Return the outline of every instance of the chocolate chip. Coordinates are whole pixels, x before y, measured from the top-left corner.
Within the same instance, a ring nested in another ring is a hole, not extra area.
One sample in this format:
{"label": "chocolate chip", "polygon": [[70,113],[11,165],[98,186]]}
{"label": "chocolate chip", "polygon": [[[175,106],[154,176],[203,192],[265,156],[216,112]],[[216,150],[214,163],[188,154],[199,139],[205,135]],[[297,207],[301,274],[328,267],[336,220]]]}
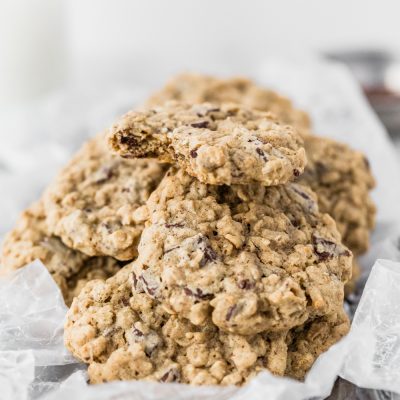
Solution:
{"label": "chocolate chip", "polygon": [[204,254],[200,262],[200,267],[203,267],[209,262],[215,261],[217,259],[217,255],[213,249],[209,245],[205,247],[203,251]]}
{"label": "chocolate chip", "polygon": [[209,122],[207,121],[199,121],[201,122],[196,122],[191,124],[192,127],[197,128],[207,128],[209,124]]}
{"label": "chocolate chip", "polygon": [[183,289],[186,295],[189,296],[193,297],[199,300],[209,300],[213,298],[213,295],[211,294],[203,293],[203,291],[201,289],[197,288],[194,290],[189,289],[189,288],[186,287]]}
{"label": "chocolate chip", "polygon": [[247,290],[254,288],[255,284],[253,281],[252,283],[249,279],[245,279],[238,282],[237,285],[240,289]]}
{"label": "chocolate chip", "polygon": [[196,150],[192,150],[190,151],[190,155],[192,158],[196,158],[198,155]]}
{"label": "chocolate chip", "polygon": [[337,244],[336,243],[324,238],[318,237],[317,238],[314,234],[312,238],[312,239],[314,250],[314,251],[318,256],[320,261],[324,261],[333,257],[338,254]]}
{"label": "chocolate chip", "polygon": [[135,273],[133,271],[131,275],[132,276],[132,280],[134,288],[137,289],[137,287],[138,281]]}
{"label": "chocolate chip", "polygon": [[166,223],[165,226],[167,228],[182,228],[184,225],[180,223],[170,224]]}
{"label": "chocolate chip", "polygon": [[173,247],[164,251],[164,255],[167,254],[172,251],[180,247],[178,246],[174,246],[176,247]]}
{"label": "chocolate chip", "polygon": [[257,154],[258,154],[262,157],[265,162],[267,161],[267,156],[266,158],[265,154],[261,148],[257,147],[256,150]]}
{"label": "chocolate chip", "polygon": [[297,187],[293,186],[292,187],[293,191],[300,195],[300,196],[306,200],[312,201],[312,199],[304,192],[298,189]]}
{"label": "chocolate chip", "polygon": [[136,147],[138,144],[138,142],[136,138],[132,136],[128,135],[122,135],[119,140],[121,144],[125,144],[129,147]]}
{"label": "chocolate chip", "polygon": [[110,224],[106,222],[102,224],[109,234],[113,233],[112,232],[112,228]]}
{"label": "chocolate chip", "polygon": [[237,307],[238,306],[234,305],[230,307],[227,312],[226,316],[226,320],[229,321],[231,319],[235,312]]}
{"label": "chocolate chip", "polygon": [[164,373],[160,379],[161,382],[174,382],[178,381],[180,376],[179,371],[175,368],[173,368]]}
{"label": "chocolate chip", "polygon": [[156,288],[151,288],[145,278],[144,278],[142,274],[139,279],[141,279],[145,287],[147,293],[151,296],[155,296],[156,290]]}
{"label": "chocolate chip", "polygon": [[341,253],[339,254],[345,256],[349,257],[351,256],[351,252],[349,250],[345,250]]}
{"label": "chocolate chip", "polygon": [[139,337],[143,337],[144,336],[143,331],[142,333],[139,329],[138,330],[135,326],[132,331],[133,331],[133,334]]}
{"label": "chocolate chip", "polygon": [[125,298],[123,298],[120,300],[121,302],[124,306],[128,306],[129,304],[129,299]]}
{"label": "chocolate chip", "polygon": [[300,176],[300,171],[298,169],[294,169],[293,171],[293,175],[296,177]]}

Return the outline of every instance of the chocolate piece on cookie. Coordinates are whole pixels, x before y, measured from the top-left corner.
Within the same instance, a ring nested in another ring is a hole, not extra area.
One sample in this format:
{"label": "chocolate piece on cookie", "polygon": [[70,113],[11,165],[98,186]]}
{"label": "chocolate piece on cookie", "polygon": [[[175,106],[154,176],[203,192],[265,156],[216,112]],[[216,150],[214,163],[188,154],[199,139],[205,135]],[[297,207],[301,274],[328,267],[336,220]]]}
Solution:
{"label": "chocolate piece on cookie", "polygon": [[352,254],[342,243],[334,222],[330,216],[319,212],[315,194],[308,188],[294,183],[274,187],[250,186],[215,186],[203,184],[183,172],[171,169],[147,203],[149,220],[143,232],[138,249],[138,258],[132,263],[134,288],[161,302],[168,312],[188,318],[193,324],[201,326],[211,319],[221,329],[227,332],[247,335],[265,331],[276,332],[300,325],[311,319],[328,314],[338,309],[343,304],[343,288],[351,273]]}
{"label": "chocolate piece on cookie", "polygon": [[308,116],[304,111],[294,108],[291,101],[287,98],[273,91],[261,87],[248,79],[240,77],[236,77],[225,79],[220,79],[206,75],[185,73],[177,76],[167,83],[165,87],[155,94],[147,101],[146,106],[151,107],[162,105],[167,101],[174,100],[193,104],[206,102],[215,103],[224,103],[224,102],[241,104],[245,107],[262,111],[269,111],[275,114],[280,121],[285,124],[291,125],[297,129],[300,133],[307,132],[310,128],[310,120]]}
{"label": "chocolate piece on cookie", "polygon": [[156,187],[164,174],[165,168],[153,160],[126,160],[110,154],[105,143],[104,135],[100,135],[86,143],[61,172],[45,193],[44,198],[47,225],[51,233],[59,236],[67,246],[80,251],[90,256],[111,256],[120,260],[131,260],[137,255],[137,245],[144,223],[144,217],[141,212],[141,208],[151,193]]}
{"label": "chocolate piece on cookie", "polygon": [[297,327],[291,331],[282,331],[274,333],[261,333],[245,336],[221,331],[210,321],[202,327],[196,326],[178,315],[170,315],[159,302],[136,290],[132,291],[130,266],[126,266],[113,277],[106,281],[96,280],[89,282],[74,301],[68,313],[65,328],[65,344],[72,354],[89,365],[88,371],[91,383],[98,383],[116,380],[144,379],[168,383],[173,382],[188,383],[198,385],[210,384],[231,385],[241,385],[265,368],[277,375],[289,375],[299,378],[303,377],[319,354],[347,333],[349,324],[341,308],[333,313]]}
{"label": "chocolate piece on cookie", "polygon": [[343,241],[356,255],[364,253],[368,249],[370,232],[375,227],[375,220],[376,208],[370,196],[371,189],[376,185],[370,170],[368,161],[362,153],[354,150],[344,144],[325,138],[310,135],[304,138],[308,161],[307,167],[303,175],[299,178],[299,182],[309,185],[317,193],[319,205],[322,212],[329,213],[335,220],[339,231],[342,235]]}
{"label": "chocolate piece on cookie", "polygon": [[37,202],[22,213],[14,229],[5,238],[2,249],[1,262],[1,272],[5,273],[20,268],[37,259],[43,262],[62,291],[67,306],[72,302],[72,298],[77,295],[84,282],[90,279],[110,277],[120,269],[120,263],[109,257],[98,257],[92,258],[80,252],[70,249],[63,244],[60,239],[49,234],[45,221],[45,215],[42,202]]}
{"label": "chocolate piece on cookie", "polygon": [[189,174],[204,183],[222,185],[258,183],[267,186],[286,183],[303,173],[306,161],[302,140],[292,127],[280,125],[269,113],[255,111],[230,104],[213,105],[208,103],[195,105],[171,102],[163,106],[141,112],[130,112],[123,116],[109,131],[109,145],[112,150],[123,157],[156,157],[165,162],[176,163]]}

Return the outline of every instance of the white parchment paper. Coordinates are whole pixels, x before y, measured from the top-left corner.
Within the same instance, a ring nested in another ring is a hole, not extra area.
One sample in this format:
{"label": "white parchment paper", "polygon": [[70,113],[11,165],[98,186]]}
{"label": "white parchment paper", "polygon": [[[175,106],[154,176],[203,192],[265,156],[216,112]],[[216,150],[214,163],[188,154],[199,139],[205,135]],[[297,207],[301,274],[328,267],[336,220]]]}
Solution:
{"label": "white parchment paper", "polygon": [[[304,382],[275,377],[266,372],[260,374],[243,388],[194,387],[176,384],[160,384],[148,382],[118,382],[92,386],[87,385],[85,367],[68,354],[63,345],[62,330],[66,309],[59,290],[43,265],[37,261],[9,276],[0,278],[0,399],[115,399],[251,399],[293,399],[322,398],[329,395],[336,377],[340,376],[362,387],[391,390],[400,393],[400,249],[399,221],[400,217],[400,186],[397,179],[400,169],[396,154],[384,130],[364,100],[358,87],[344,67],[315,60],[304,62],[269,60],[254,77],[261,83],[286,93],[311,114],[315,132],[344,141],[366,153],[378,182],[374,195],[378,208],[378,222],[371,249],[362,259],[364,281],[369,277],[353,320],[351,333],[318,359]],[[0,122],[0,185],[3,189],[0,198],[0,235],[11,228],[19,211],[37,197],[44,186],[85,137],[108,125],[114,116],[126,111],[140,100],[139,91],[125,89],[112,91],[100,104],[95,97],[83,99],[74,92],[68,92],[26,111],[33,118],[32,126],[20,126],[10,114]],[[10,138],[10,129],[14,134],[11,141],[4,138]],[[67,108],[68,104],[75,104],[72,110]],[[62,129],[56,134],[53,129]]]}

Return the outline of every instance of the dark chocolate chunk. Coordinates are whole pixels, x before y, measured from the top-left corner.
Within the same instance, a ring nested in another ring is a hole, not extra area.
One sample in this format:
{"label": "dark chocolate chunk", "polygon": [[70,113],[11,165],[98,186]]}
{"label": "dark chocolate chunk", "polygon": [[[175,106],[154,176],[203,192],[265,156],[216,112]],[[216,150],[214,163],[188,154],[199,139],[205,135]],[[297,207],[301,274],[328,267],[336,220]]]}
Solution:
{"label": "dark chocolate chunk", "polygon": [[237,283],[237,286],[241,289],[245,290],[249,290],[255,287],[255,283],[250,281],[249,279],[245,279],[240,281]]}
{"label": "dark chocolate chunk", "polygon": [[209,124],[209,122],[205,120],[205,121],[196,122],[191,124],[192,127],[197,128],[207,128]]}
{"label": "dark chocolate chunk", "polygon": [[229,321],[234,315],[237,308],[237,307],[238,306],[235,305],[231,306],[228,310],[228,311],[226,315],[226,320]]}

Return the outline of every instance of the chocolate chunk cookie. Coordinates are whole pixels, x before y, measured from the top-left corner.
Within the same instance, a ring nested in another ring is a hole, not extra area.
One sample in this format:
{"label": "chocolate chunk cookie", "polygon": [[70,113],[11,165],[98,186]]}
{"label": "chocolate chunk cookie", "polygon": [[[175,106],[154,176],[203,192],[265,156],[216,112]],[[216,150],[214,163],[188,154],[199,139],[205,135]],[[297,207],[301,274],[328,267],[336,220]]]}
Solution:
{"label": "chocolate chunk cookie", "polygon": [[89,365],[88,371],[91,383],[98,383],[115,380],[143,379],[164,382],[178,382],[199,385],[206,384],[241,385],[265,368],[278,375],[289,375],[299,378],[303,377],[319,354],[347,333],[349,325],[346,317],[341,309],[327,316],[315,319],[290,331],[283,331],[269,334],[263,333],[247,336],[229,333],[220,330],[211,322],[201,327],[195,325],[177,315],[166,312],[162,304],[142,293],[132,290],[129,276],[131,272],[130,266],[126,266],[118,273],[107,281],[97,280],[89,282],[74,301],[68,313],[65,328],[65,344],[74,355]]}
{"label": "chocolate chunk cookie", "polygon": [[58,235],[67,246],[80,251],[90,256],[111,256],[120,260],[132,260],[136,255],[138,242],[143,226],[143,216],[141,212],[141,207],[162,178],[165,168],[153,160],[126,160],[110,154],[105,143],[105,136],[101,135],[86,143],[62,171],[53,184],[49,187],[44,196],[47,218],[47,224],[52,234]]}
{"label": "chocolate chunk cookie", "polygon": [[304,169],[306,159],[302,140],[292,127],[281,125],[267,113],[251,110],[235,105],[223,104],[216,106],[209,103],[190,105],[184,103],[170,102],[160,107],[141,112],[130,112],[124,116],[111,129],[109,135],[109,143],[112,150],[124,157],[157,157],[164,162],[175,162],[188,173],[204,183],[219,185],[257,183],[267,186],[285,183],[300,175]]}
{"label": "chocolate chunk cookie", "polygon": [[368,249],[370,231],[375,227],[375,220],[376,208],[370,196],[370,190],[376,185],[370,170],[369,163],[363,154],[350,148],[346,145],[329,139],[310,135],[304,138],[308,160],[308,164],[305,172],[298,180],[308,185],[317,193],[319,205],[322,212],[329,213],[335,220],[339,231],[342,235],[344,243],[357,255],[361,254]]}
{"label": "chocolate chunk cookie", "polygon": [[120,268],[120,263],[109,257],[98,257],[92,258],[80,252],[70,249],[63,244],[60,239],[49,234],[45,221],[45,215],[42,202],[37,202],[22,213],[14,229],[5,238],[2,249],[1,262],[1,272],[5,273],[22,267],[36,259],[40,259],[47,268],[62,291],[67,306],[71,303],[74,296],[78,294],[80,289],[88,280],[96,278],[106,278],[117,272]]}
{"label": "chocolate chunk cookie", "polygon": [[226,102],[237,103],[249,108],[265,111],[269,111],[274,113],[282,123],[291,125],[301,132],[310,130],[310,119],[306,113],[293,107],[292,102],[287,98],[280,95],[273,91],[262,88],[246,78],[236,77],[228,79],[218,79],[210,76],[197,74],[181,74],[172,79],[162,90],[154,94],[149,100],[146,105],[150,107],[161,105],[170,100],[175,100],[194,104],[203,102],[218,103]]}
{"label": "chocolate chunk cookie", "polygon": [[193,324],[203,326],[212,318],[213,323],[226,332],[248,335],[260,332],[279,332],[305,323],[308,319],[329,314],[341,307],[343,300],[343,287],[351,273],[352,253],[342,244],[334,222],[330,216],[319,212],[315,194],[308,188],[294,183],[274,187],[250,186],[215,186],[203,184],[183,172],[172,168],[148,201],[149,222],[143,232],[138,250],[139,256],[133,263],[133,285],[136,290],[162,302],[168,312],[188,318]]}
{"label": "chocolate chunk cookie", "polygon": [[309,135],[310,122],[306,114],[293,108],[289,100],[270,91],[264,89],[245,79],[237,78],[223,80],[203,75],[189,74],[183,74],[172,79],[162,90],[151,97],[146,105],[151,106],[164,103],[169,100],[180,100],[194,103],[208,101],[217,103],[226,102],[233,102],[256,109],[273,112],[281,121],[293,125],[304,137],[307,156],[309,163],[306,169],[306,174],[299,179],[310,185],[318,195],[321,211],[329,213],[336,221],[339,230],[343,237],[344,243],[356,254],[361,254],[367,250],[369,245],[369,235],[375,224],[375,207],[368,192],[376,185],[369,169],[368,161],[362,154],[351,149],[347,146],[332,140]]}

